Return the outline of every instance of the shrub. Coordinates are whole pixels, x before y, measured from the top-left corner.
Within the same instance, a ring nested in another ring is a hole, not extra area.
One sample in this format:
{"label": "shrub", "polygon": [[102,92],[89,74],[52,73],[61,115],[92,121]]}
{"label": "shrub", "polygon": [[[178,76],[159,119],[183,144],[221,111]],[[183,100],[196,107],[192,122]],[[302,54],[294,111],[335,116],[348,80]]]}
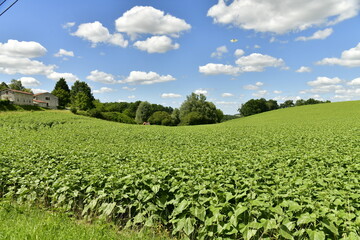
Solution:
{"label": "shrub", "polygon": [[207,121],[203,115],[201,113],[197,112],[190,112],[184,117],[183,118],[180,124],[181,125],[193,125],[206,124],[207,122]]}
{"label": "shrub", "polygon": [[162,125],[171,125],[171,115],[168,113],[164,111],[157,111],[150,116],[148,120],[151,124]]}
{"label": "shrub", "polygon": [[116,112],[101,112],[100,114],[101,116],[99,117],[105,120],[113,121],[118,122],[131,124],[135,124],[135,121],[133,119],[126,115],[122,113]]}

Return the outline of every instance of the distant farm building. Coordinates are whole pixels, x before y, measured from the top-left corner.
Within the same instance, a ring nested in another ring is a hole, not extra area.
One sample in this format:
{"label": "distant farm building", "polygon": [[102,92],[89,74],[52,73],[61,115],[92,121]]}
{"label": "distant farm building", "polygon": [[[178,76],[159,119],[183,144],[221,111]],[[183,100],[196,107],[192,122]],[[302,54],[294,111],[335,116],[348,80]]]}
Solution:
{"label": "distant farm building", "polygon": [[41,93],[37,94],[34,95],[34,101],[33,99],[34,104],[35,104],[41,107],[54,108],[56,109],[58,106],[58,97],[50,93],[46,92],[45,93]]}
{"label": "distant farm building", "polygon": [[11,104],[22,105],[33,105],[41,107],[51,108],[56,109],[58,106],[58,97],[50,93],[46,92],[47,93],[34,94],[22,91],[11,89],[0,90],[0,99],[3,100],[9,100]]}

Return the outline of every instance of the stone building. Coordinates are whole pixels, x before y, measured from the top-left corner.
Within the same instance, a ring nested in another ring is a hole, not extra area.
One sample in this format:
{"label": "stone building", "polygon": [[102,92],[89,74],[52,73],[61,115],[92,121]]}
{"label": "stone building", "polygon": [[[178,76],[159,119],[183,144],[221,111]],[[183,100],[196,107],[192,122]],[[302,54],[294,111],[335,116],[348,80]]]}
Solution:
{"label": "stone building", "polygon": [[35,104],[41,107],[44,107],[56,109],[58,106],[58,97],[48,92],[46,92],[44,93],[35,94],[34,97],[34,101],[33,99],[34,104]]}
{"label": "stone building", "polygon": [[31,93],[26,92],[17,90],[10,89],[0,90],[0,99],[3,100],[8,100],[12,103],[18,105],[33,105],[33,99],[34,95]]}
{"label": "stone building", "polygon": [[58,97],[52,94],[47,92],[45,93],[34,94],[22,91],[11,89],[0,90],[0,99],[3,100],[9,100],[11,104],[22,105],[34,105],[36,106],[49,108],[56,109],[58,106]]}

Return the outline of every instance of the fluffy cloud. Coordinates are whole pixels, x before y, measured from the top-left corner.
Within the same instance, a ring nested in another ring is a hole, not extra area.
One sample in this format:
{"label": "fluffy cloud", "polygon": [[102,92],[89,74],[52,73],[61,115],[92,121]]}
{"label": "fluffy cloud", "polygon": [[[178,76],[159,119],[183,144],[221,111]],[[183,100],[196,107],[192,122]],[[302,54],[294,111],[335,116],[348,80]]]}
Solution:
{"label": "fluffy cloud", "polygon": [[252,94],[253,96],[258,97],[263,97],[268,94],[268,91],[266,90],[260,90]]}
{"label": "fluffy cloud", "polygon": [[236,60],[236,64],[240,66],[241,66],[241,70],[244,72],[262,72],[267,67],[285,67],[285,65],[284,61],[280,58],[278,59],[271,56],[265,55],[258,53],[253,53],[253,54],[246,56],[240,57],[240,58]]}
{"label": "fluffy cloud", "polygon": [[316,80],[307,82],[308,85],[312,87],[313,88],[301,91],[300,92],[301,94],[314,93],[312,94],[323,93],[329,93],[344,89],[344,86],[340,84],[344,82],[344,81],[336,77],[334,78],[322,77],[318,77]]}
{"label": "fluffy cloud", "polygon": [[39,57],[45,55],[47,51],[45,47],[44,47],[40,44],[36,42],[30,41],[21,41],[13,40],[9,39],[7,43],[0,43],[0,55],[3,55],[8,56],[14,58],[34,58]]}
{"label": "fluffy cloud", "polygon": [[126,86],[121,88],[124,90],[130,91],[134,91],[137,89],[135,88],[131,88]]}
{"label": "fluffy cloud", "polygon": [[130,95],[132,96],[128,96],[128,99],[133,99],[137,96],[134,95]]}
{"label": "fluffy cloud", "polygon": [[318,77],[316,80],[307,82],[308,85],[311,86],[315,87],[318,86],[331,85],[338,84],[342,82],[342,80],[336,77],[334,78],[322,77]]}
{"label": "fluffy cloud", "polygon": [[116,78],[111,74],[103,72],[96,70],[92,70],[94,71],[91,71],[89,76],[86,77],[86,79],[96,82],[98,82],[108,84],[114,84],[120,82],[114,79]]}
{"label": "fluffy cloud", "polygon": [[19,80],[21,81],[22,85],[26,87],[30,87],[39,86],[40,84],[40,82],[36,79],[32,77],[21,77]]}
{"label": "fluffy cloud", "polygon": [[163,93],[161,96],[161,98],[178,98],[182,97],[182,95],[173,93]]}
{"label": "fluffy cloud", "polygon": [[245,85],[243,88],[247,90],[257,90],[262,86],[265,84],[262,82],[256,82],[254,85],[250,84],[249,85]]}
{"label": "fluffy cloud", "polygon": [[273,93],[276,94],[281,94],[283,92],[279,90],[274,90]]}
{"label": "fluffy cloud", "polygon": [[71,73],[65,73],[51,72],[51,73],[47,75],[47,78],[57,81],[61,78],[63,78],[67,81],[65,82],[71,83],[76,81],[80,79],[75,75]]}
{"label": "fluffy cloud", "polygon": [[143,85],[147,85],[157,83],[172,81],[176,80],[173,76],[169,75],[164,75],[162,76],[155,72],[149,71],[151,72],[133,71],[131,72],[130,72],[129,76],[123,80],[119,81],[122,83],[137,84]]}
{"label": "fluffy cloud", "polygon": [[310,67],[302,66],[300,68],[295,71],[299,73],[311,72],[311,68]]}
{"label": "fluffy cloud", "polygon": [[354,86],[359,86],[360,84],[360,78],[355,78],[357,79],[354,79],[351,81],[347,83],[347,85]]}
{"label": "fluffy cloud", "polygon": [[134,43],[134,46],[143,51],[147,51],[149,53],[164,53],[168,51],[178,49],[180,45],[178,43],[172,44],[172,40],[169,37],[165,36],[155,36],[148,38],[144,41],[138,41]]}
{"label": "fluffy cloud", "polygon": [[308,37],[301,36],[301,37],[296,38],[296,41],[306,41],[310,40],[325,39],[330,36],[333,32],[333,29],[331,28],[327,28],[327,29],[316,31],[312,36]]}
{"label": "fluffy cloud", "polygon": [[74,53],[73,51],[69,51],[62,49],[61,49],[55,54],[53,55],[56,57],[62,57],[66,56],[70,57],[74,57]]}
{"label": "fluffy cloud", "polygon": [[341,55],[341,58],[326,58],[316,63],[319,65],[338,65],[350,67],[359,67],[360,65],[360,43],[357,43],[359,44],[355,47],[348,50],[343,51]]}
{"label": "fluffy cloud", "polygon": [[220,96],[225,97],[232,97],[235,96],[231,93],[224,93]]}
{"label": "fluffy cloud", "polygon": [[204,89],[198,89],[194,91],[195,94],[200,95],[201,94],[207,96],[208,95],[208,91]]}
{"label": "fluffy cloud", "polygon": [[80,24],[76,32],[72,33],[72,35],[82,38],[91,42],[92,42],[92,46],[95,47],[99,43],[107,43],[115,45],[122,47],[127,47],[128,45],[128,41],[124,39],[122,35],[120,33],[110,34],[108,29],[101,24],[100,22],[96,21],[92,23],[88,23]]}
{"label": "fluffy cloud", "polygon": [[225,0],[219,0],[217,4],[210,8],[207,15],[213,18],[215,23],[227,24],[231,24],[238,27],[249,30],[251,29],[260,32],[271,32],[279,34],[283,34],[290,31],[301,31],[314,26],[327,25],[333,25],[344,20],[348,19],[357,15],[359,10],[359,1],[355,0],[324,0],[320,1],[306,0],[274,0],[270,1],[256,0],[234,0],[231,4],[227,5]]}
{"label": "fluffy cloud", "polygon": [[221,46],[217,48],[216,51],[211,54],[211,57],[216,58],[222,58],[223,54],[228,52],[228,50],[226,46]]}
{"label": "fluffy cloud", "polygon": [[134,39],[140,34],[166,35],[177,36],[183,31],[189,30],[192,26],[185,22],[185,20],[177,18],[169,14],[166,14],[162,11],[154,8],[150,6],[135,6],[126,12],[119,18],[115,22],[117,31],[126,33],[131,36],[132,39]]}
{"label": "fluffy cloud", "polygon": [[239,103],[237,102],[233,102],[221,101],[217,101],[216,104],[221,105],[239,105]]}
{"label": "fluffy cloud", "polygon": [[75,26],[76,23],[74,22],[70,22],[66,23],[63,25],[61,26],[65,29],[67,29],[72,27]]}
{"label": "fluffy cloud", "polygon": [[209,63],[203,66],[199,66],[199,72],[204,74],[207,75],[217,75],[221,74],[232,75],[238,75],[241,71],[242,70],[238,67],[235,67],[231,65],[217,64],[213,63]]}
{"label": "fluffy cloud", "polygon": [[8,40],[8,43],[0,43],[0,73],[9,74],[13,74],[36,75],[45,75],[53,71],[55,67],[54,65],[46,65],[39,61],[30,59],[32,58],[40,57],[46,54],[47,50],[40,44],[36,42],[30,41],[31,42],[12,40]]}
{"label": "fluffy cloud", "polygon": [[114,92],[115,90],[111,88],[106,87],[102,87],[98,90],[94,90],[93,93],[101,94],[104,93]]}
{"label": "fluffy cloud", "polygon": [[245,51],[244,53],[244,50],[240,49],[236,49],[234,53],[234,54],[236,57],[240,57],[244,55]]}

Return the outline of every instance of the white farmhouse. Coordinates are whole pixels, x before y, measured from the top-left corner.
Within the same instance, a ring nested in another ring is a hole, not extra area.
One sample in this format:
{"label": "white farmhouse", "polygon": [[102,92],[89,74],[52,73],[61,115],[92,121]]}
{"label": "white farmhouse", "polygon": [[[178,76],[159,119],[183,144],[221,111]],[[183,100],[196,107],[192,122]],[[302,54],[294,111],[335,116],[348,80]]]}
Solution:
{"label": "white farmhouse", "polygon": [[8,100],[12,103],[18,105],[33,105],[33,94],[31,93],[26,92],[17,90],[10,89],[0,90],[0,99],[3,100]]}
{"label": "white farmhouse", "polygon": [[58,106],[58,97],[52,94],[47,92],[45,93],[34,94],[22,91],[11,89],[0,90],[0,99],[3,100],[9,100],[11,104],[22,105],[34,105],[36,106],[49,108],[56,109]]}
{"label": "white farmhouse", "polygon": [[41,107],[44,107],[56,109],[58,106],[58,97],[48,92],[43,93],[35,94],[34,97],[33,101],[35,105],[37,105]]}

